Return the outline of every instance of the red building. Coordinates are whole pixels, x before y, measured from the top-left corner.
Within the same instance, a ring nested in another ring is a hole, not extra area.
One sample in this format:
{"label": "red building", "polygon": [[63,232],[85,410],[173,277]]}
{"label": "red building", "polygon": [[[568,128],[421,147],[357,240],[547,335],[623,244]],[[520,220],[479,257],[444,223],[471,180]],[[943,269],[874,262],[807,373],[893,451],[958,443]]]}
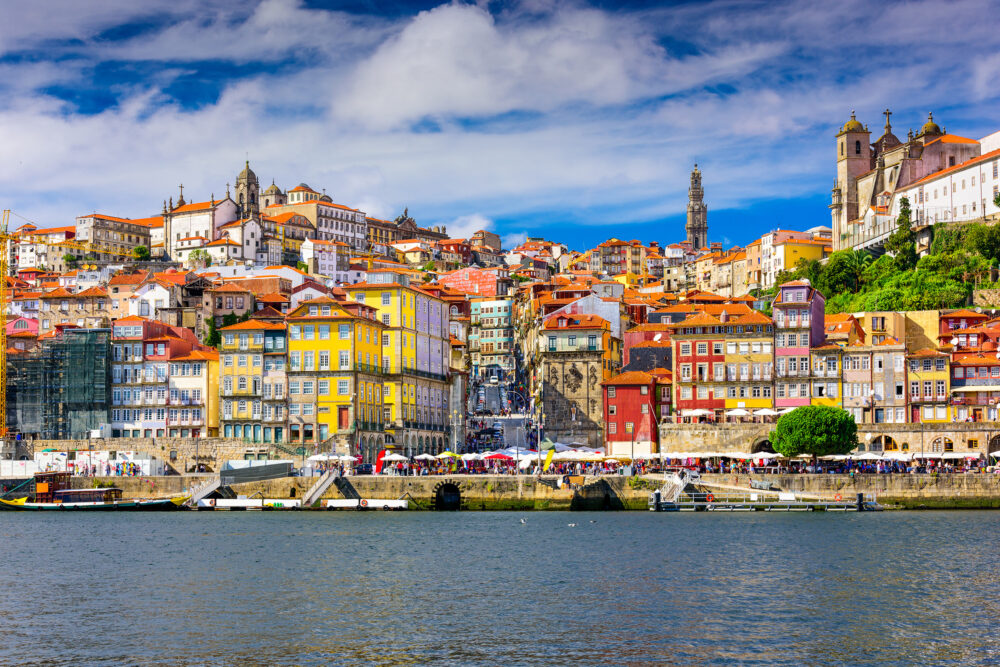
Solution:
{"label": "red building", "polygon": [[953,345],[958,341],[951,341],[955,336],[955,332],[977,328],[991,318],[986,314],[965,309],[940,314],[939,322],[939,346]]}
{"label": "red building", "polygon": [[710,420],[725,409],[725,345],[724,326],[720,320],[703,311],[690,316],[682,322],[670,325],[673,331],[673,370],[674,412],[680,422],[687,418],[693,421]]}
{"label": "red building", "polygon": [[497,271],[484,270],[473,267],[468,267],[444,275],[439,278],[438,283],[468,294],[473,294],[481,296],[499,296],[506,295],[510,279],[507,270]]}
{"label": "red building", "polygon": [[640,343],[650,341],[661,342],[668,345],[672,330],[667,324],[657,323],[646,323],[640,324],[624,332],[623,337],[624,363],[627,366],[630,362],[630,352],[631,348]]}
{"label": "red building", "polygon": [[602,383],[603,394],[606,451],[610,456],[630,456],[659,452],[658,424],[659,420],[658,377],[651,374],[639,371],[631,371],[617,375]]}

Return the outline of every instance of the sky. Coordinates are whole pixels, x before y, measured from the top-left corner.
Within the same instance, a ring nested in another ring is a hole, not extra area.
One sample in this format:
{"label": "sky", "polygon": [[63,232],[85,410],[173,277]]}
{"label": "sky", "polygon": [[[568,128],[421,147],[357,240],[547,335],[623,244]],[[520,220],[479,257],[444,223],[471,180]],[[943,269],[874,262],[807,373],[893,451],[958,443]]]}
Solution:
{"label": "sky", "polygon": [[990,0],[939,2],[645,2],[403,2],[291,0],[32,0],[0,0],[0,206],[42,226],[70,225],[76,216],[95,211],[123,217],[155,216],[183,182],[187,201],[221,198],[248,158],[263,186],[295,187],[301,181],[375,217],[393,218],[405,208],[423,226],[445,225],[453,238],[490,228],[509,244],[539,235],[583,251],[610,237],[667,243],[682,240],[690,170],[696,162],[703,173],[710,240],[743,245],[770,230],[829,224],[828,198],[835,174],[834,135],[853,110],[877,138],[888,106],[897,137],[924,124],[928,112],[950,132],[977,139],[1000,128],[994,109],[1000,95],[1000,37]]}

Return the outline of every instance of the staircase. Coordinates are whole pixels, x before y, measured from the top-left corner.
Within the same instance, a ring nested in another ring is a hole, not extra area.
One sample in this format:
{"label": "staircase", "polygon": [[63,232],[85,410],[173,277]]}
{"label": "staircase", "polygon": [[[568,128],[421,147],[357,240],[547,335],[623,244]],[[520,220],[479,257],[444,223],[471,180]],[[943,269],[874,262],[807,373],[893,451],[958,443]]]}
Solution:
{"label": "staircase", "polygon": [[328,471],[319,477],[319,478],[306,493],[302,499],[302,507],[307,508],[313,506],[326,491],[339,477],[339,472]]}
{"label": "staircase", "polygon": [[199,501],[205,498],[213,492],[219,489],[221,485],[221,478],[216,476],[201,486],[193,489],[190,499],[187,501],[187,505],[196,506]]}
{"label": "staircase", "polygon": [[355,499],[360,500],[362,497],[346,477],[337,476],[334,482],[345,499]]}

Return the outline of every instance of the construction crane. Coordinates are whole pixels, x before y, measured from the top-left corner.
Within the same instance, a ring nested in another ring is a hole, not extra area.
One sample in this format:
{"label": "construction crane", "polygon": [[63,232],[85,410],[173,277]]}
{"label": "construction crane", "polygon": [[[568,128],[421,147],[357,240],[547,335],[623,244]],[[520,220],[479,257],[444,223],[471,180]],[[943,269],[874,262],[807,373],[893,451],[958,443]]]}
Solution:
{"label": "construction crane", "polygon": [[[0,312],[3,316],[3,325],[0,329],[0,440],[4,440],[8,437],[7,416],[7,339],[6,328],[9,302],[10,254],[12,244],[20,242],[23,238],[8,231],[11,210],[5,208],[0,219]],[[90,242],[84,243],[72,241],[51,242],[40,240],[31,240],[32,245],[38,245],[79,250],[85,253],[100,253],[134,259],[132,254]],[[38,231],[44,232],[44,228]]]}

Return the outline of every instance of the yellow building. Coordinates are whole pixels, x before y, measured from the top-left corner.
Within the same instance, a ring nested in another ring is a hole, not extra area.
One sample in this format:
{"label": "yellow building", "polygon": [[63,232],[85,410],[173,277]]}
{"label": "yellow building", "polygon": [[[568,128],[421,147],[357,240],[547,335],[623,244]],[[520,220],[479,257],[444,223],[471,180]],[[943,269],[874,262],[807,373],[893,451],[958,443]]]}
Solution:
{"label": "yellow building", "polygon": [[382,269],[368,272],[368,282],[344,286],[350,297],[377,310],[377,318],[384,327],[382,334],[384,385],[383,401],[386,432],[391,438],[390,444],[411,454],[424,452],[437,453],[447,448],[449,424],[449,370],[451,350],[449,338],[449,317],[447,303],[410,282],[411,272],[404,269]]}
{"label": "yellow building", "polygon": [[773,379],[773,342],[774,336],[772,320],[762,313],[754,311],[750,313],[725,321],[726,351],[725,355],[726,391],[725,406],[727,410],[743,409],[750,411],[774,407],[772,391]]}
{"label": "yellow building", "polygon": [[355,454],[369,446],[381,448],[384,444],[383,431],[383,333],[386,327],[376,317],[375,308],[363,304],[321,297],[303,303],[288,315],[288,418],[289,440],[294,443],[313,444],[323,450]]}
{"label": "yellow building", "polygon": [[170,358],[171,368],[168,389],[170,404],[167,417],[167,436],[172,437],[219,437],[219,355],[214,349],[191,350],[185,354]]}
{"label": "yellow building", "polygon": [[802,239],[788,238],[774,242],[773,249],[774,260],[773,271],[775,276],[781,271],[790,271],[795,269],[802,261],[821,260],[832,252],[832,247],[829,240],[819,239]]}
{"label": "yellow building", "polygon": [[950,366],[948,354],[931,348],[927,348],[907,355],[910,410],[909,422],[950,422],[952,417],[952,409],[949,404],[950,390]]}
{"label": "yellow building", "polygon": [[836,343],[829,343],[824,345],[811,348],[810,352],[811,360],[811,377],[812,387],[810,404],[816,406],[843,407],[842,392],[842,356],[844,348]]}

